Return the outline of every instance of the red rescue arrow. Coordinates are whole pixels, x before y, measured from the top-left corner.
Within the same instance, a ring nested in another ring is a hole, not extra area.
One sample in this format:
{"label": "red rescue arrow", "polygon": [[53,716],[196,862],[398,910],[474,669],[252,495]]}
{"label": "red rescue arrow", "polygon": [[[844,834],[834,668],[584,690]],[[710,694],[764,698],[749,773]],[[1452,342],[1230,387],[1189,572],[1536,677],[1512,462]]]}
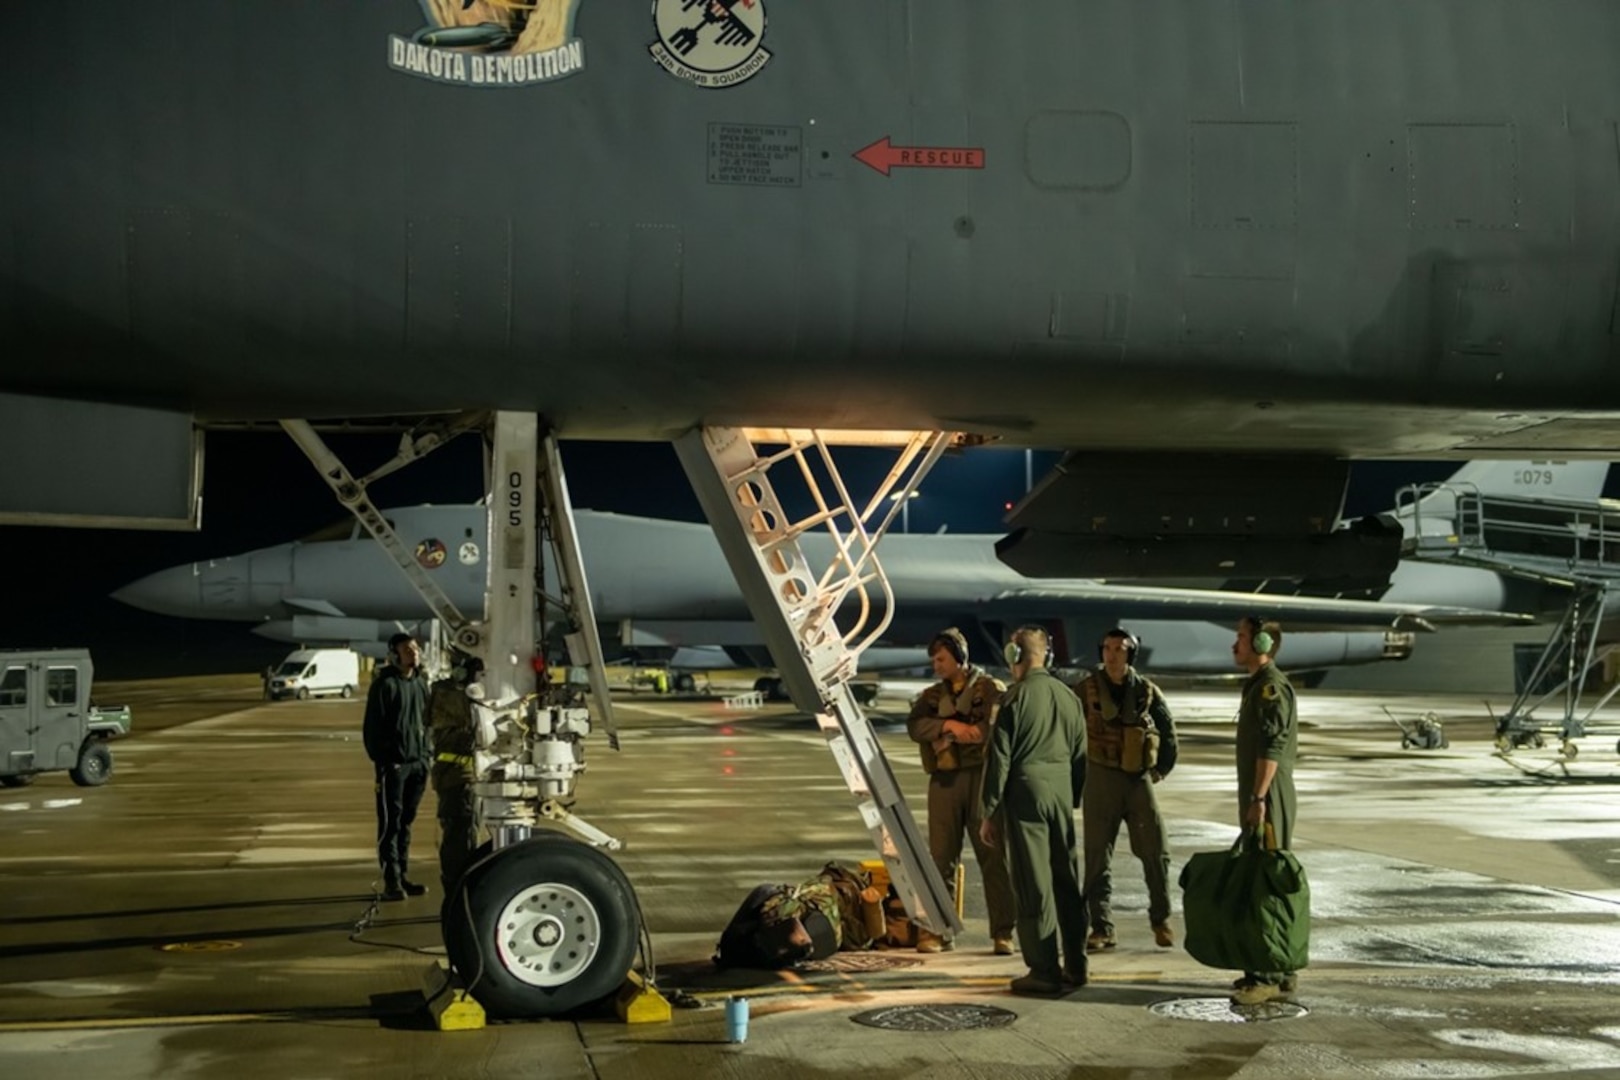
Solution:
{"label": "red rescue arrow", "polygon": [[954,147],[904,147],[892,145],[890,136],[884,137],[856,152],[853,156],[864,164],[886,176],[895,168],[983,169],[985,160],[984,148]]}

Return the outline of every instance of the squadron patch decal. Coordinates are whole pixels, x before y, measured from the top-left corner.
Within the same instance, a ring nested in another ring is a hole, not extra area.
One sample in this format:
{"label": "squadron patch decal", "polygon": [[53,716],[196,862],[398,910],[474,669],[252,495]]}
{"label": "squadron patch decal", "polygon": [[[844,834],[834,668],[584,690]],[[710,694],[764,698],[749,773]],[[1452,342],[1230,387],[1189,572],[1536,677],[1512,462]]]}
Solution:
{"label": "squadron patch decal", "polygon": [[443,565],[447,557],[447,549],[442,542],[434,538],[429,538],[423,540],[416,545],[414,554],[416,559],[421,566],[427,569],[436,569]]}
{"label": "squadron patch decal", "polygon": [[648,49],[657,63],[672,75],[701,88],[729,88],[752,78],[770,61],[771,53],[762,46],[768,22],[763,0],[652,0],[652,15],[659,38]]}
{"label": "squadron patch decal", "polygon": [[407,37],[389,36],[389,64],[394,70],[443,83],[484,87],[510,87],[532,85],[561,79],[584,69],[584,43],[574,35],[575,18],[582,0],[419,0],[427,24]]}
{"label": "squadron patch decal", "polygon": [[1270,701],[1278,698],[1278,690],[1275,684],[1266,684],[1261,689],[1261,695],[1263,699]]}

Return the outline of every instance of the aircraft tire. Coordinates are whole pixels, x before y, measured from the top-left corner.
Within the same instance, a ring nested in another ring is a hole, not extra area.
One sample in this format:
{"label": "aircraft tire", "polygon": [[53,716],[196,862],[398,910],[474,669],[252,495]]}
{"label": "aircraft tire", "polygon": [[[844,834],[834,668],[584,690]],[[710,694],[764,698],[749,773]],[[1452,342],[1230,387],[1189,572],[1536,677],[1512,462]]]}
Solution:
{"label": "aircraft tire", "polygon": [[558,1016],[600,1000],[617,990],[630,970],[640,936],[639,914],[632,886],[621,868],[605,852],[560,834],[540,832],[529,840],[492,852],[465,874],[442,910],[442,929],[449,959],[487,1013],[495,1018],[533,1018]]}
{"label": "aircraft tire", "polygon": [[100,740],[91,738],[86,740],[81,749],[77,765],[70,772],[70,777],[75,784],[82,787],[94,787],[104,785],[112,774],[113,760],[109,748]]}
{"label": "aircraft tire", "polygon": [[0,776],[0,787],[13,788],[19,788],[31,785],[35,779],[34,774],[16,774],[5,776]]}

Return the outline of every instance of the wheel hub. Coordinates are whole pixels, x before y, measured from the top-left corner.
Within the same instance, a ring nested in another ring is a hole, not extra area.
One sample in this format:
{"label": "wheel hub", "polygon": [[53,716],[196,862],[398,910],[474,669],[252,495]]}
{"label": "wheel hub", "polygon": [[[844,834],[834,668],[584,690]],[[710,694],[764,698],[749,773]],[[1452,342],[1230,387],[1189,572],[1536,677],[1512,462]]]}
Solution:
{"label": "wheel hub", "polygon": [[535,924],[533,935],[536,944],[542,948],[554,948],[563,938],[563,928],[560,922],[550,917],[541,920]]}
{"label": "wheel hub", "polygon": [[533,986],[550,987],[565,985],[584,974],[601,948],[601,919],[593,903],[578,889],[558,882],[530,885],[515,894],[502,909],[493,929],[497,952],[504,967],[515,977]]}

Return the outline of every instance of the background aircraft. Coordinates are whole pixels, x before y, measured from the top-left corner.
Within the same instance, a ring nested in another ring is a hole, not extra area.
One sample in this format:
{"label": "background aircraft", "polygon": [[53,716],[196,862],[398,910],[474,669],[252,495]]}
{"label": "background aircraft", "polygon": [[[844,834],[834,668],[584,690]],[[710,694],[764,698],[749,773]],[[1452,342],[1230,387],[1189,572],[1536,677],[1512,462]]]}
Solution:
{"label": "background aircraft", "polygon": [[[1091,645],[1108,627],[1124,621],[1144,639],[1143,666],[1161,672],[1224,674],[1231,671],[1229,622],[1252,609],[1275,613],[1294,627],[1318,630],[1289,636],[1290,667],[1298,670],[1402,658],[1410,651],[1411,634],[1319,629],[1492,621],[1490,612],[1541,611],[1546,601],[1487,570],[1405,563],[1374,599],[1326,597],[1084,580],[1026,579],[994,558],[995,535],[901,535],[888,536],[880,549],[900,614],[886,638],[891,645],[919,647],[944,625],[962,625],[987,656],[1006,627],[1036,620],[1055,628],[1062,662],[1090,663]],[[420,598],[359,526],[349,520],[300,541],[159,571],[118,589],[116,598],[143,609],[176,616],[255,622],[255,633],[290,644],[344,644],[371,650],[402,621],[416,622],[424,615]],[[735,662],[769,667],[769,658],[709,531],[701,525],[581,511],[577,517],[597,614],[624,648],[648,657],[668,658],[674,650],[721,646]],[[481,603],[486,512],[480,506],[395,508],[388,517],[458,606]],[[1534,490],[1546,497],[1597,498],[1608,470],[1604,463],[1537,463]],[[1528,462],[1467,464],[1450,481],[1490,493],[1513,493],[1532,470]],[[903,649],[868,658],[871,671],[906,665]],[[808,550],[824,565],[831,555],[825,537],[807,537]],[[1439,524],[1446,511],[1431,499],[1424,520]],[[1410,523],[1409,506],[1388,512],[1396,522]]]}

